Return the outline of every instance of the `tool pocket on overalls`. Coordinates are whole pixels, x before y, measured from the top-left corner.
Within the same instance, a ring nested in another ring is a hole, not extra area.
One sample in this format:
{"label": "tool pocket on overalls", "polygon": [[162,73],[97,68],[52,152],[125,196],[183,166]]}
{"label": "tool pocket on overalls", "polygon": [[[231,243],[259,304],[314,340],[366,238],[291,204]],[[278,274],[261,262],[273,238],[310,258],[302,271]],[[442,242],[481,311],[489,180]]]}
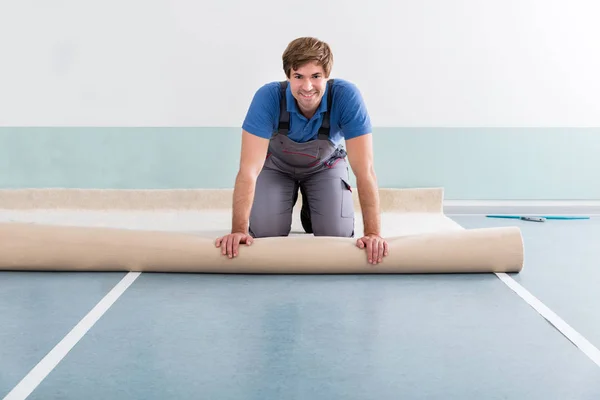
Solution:
{"label": "tool pocket on overalls", "polygon": [[316,160],[319,155],[319,148],[314,148],[306,146],[306,147],[302,148],[286,147],[282,147],[282,153],[285,154],[295,156],[299,156],[299,158],[303,158],[312,160]]}
{"label": "tool pocket on overalls", "polygon": [[281,150],[281,155],[290,165],[299,166],[309,166],[318,164],[320,161],[321,150],[316,141],[311,141],[303,143],[299,143],[293,142],[288,139],[288,141],[280,140]]}
{"label": "tool pocket on overalls", "polygon": [[352,187],[348,181],[340,177],[342,186],[341,207],[341,216],[345,218],[354,216],[354,201],[352,191]]}

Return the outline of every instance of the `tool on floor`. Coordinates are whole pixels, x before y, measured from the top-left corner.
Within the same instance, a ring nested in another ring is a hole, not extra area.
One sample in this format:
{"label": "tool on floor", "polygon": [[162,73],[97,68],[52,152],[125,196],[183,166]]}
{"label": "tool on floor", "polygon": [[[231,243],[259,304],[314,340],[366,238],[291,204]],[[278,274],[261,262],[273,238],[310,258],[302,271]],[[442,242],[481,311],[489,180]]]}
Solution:
{"label": "tool on floor", "polygon": [[591,218],[588,216],[559,216],[555,215],[543,216],[529,216],[507,215],[486,215],[486,217],[493,218],[505,218],[518,219],[528,221],[539,222],[543,222],[547,220],[570,220],[587,219]]}

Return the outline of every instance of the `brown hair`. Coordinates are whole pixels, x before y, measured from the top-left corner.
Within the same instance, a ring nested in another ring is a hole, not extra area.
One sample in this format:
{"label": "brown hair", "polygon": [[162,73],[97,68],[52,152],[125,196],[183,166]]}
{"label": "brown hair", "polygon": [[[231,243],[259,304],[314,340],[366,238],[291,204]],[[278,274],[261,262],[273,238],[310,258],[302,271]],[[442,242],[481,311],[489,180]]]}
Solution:
{"label": "brown hair", "polygon": [[282,56],[283,66],[283,70],[289,79],[292,69],[296,70],[307,63],[316,61],[318,65],[322,66],[324,70],[326,78],[329,77],[333,64],[333,55],[330,46],[326,43],[314,37],[300,37],[289,43]]}

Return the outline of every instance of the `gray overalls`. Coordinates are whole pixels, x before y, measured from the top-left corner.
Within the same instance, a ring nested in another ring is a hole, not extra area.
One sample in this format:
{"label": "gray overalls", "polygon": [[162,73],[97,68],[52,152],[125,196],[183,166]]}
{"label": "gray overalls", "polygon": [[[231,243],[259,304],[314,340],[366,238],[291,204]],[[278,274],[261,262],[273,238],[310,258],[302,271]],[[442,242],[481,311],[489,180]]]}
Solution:
{"label": "gray overalls", "polygon": [[271,138],[264,165],[257,179],[254,199],[249,220],[249,234],[256,238],[262,237],[287,236],[291,232],[292,212],[298,196],[298,188],[302,194],[303,206],[301,212],[301,219],[304,230],[317,236],[353,237],[355,220],[352,193],[352,189],[349,183],[349,169],[345,150],[340,146],[335,146],[329,139],[329,115],[332,104],[332,79],[328,83],[328,109],[323,119],[317,138],[304,143],[297,143],[287,136],[289,128],[289,113],[287,109],[285,92],[287,87],[287,81],[281,82],[280,118],[278,129]]}

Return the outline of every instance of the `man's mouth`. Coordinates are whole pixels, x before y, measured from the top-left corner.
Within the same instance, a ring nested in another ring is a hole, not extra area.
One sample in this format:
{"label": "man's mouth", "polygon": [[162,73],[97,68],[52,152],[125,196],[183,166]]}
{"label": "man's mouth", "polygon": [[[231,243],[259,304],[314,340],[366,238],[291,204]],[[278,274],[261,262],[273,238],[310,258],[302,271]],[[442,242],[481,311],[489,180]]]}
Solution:
{"label": "man's mouth", "polygon": [[300,93],[300,96],[303,98],[308,99],[313,98],[316,94],[317,93],[304,94],[306,93]]}

